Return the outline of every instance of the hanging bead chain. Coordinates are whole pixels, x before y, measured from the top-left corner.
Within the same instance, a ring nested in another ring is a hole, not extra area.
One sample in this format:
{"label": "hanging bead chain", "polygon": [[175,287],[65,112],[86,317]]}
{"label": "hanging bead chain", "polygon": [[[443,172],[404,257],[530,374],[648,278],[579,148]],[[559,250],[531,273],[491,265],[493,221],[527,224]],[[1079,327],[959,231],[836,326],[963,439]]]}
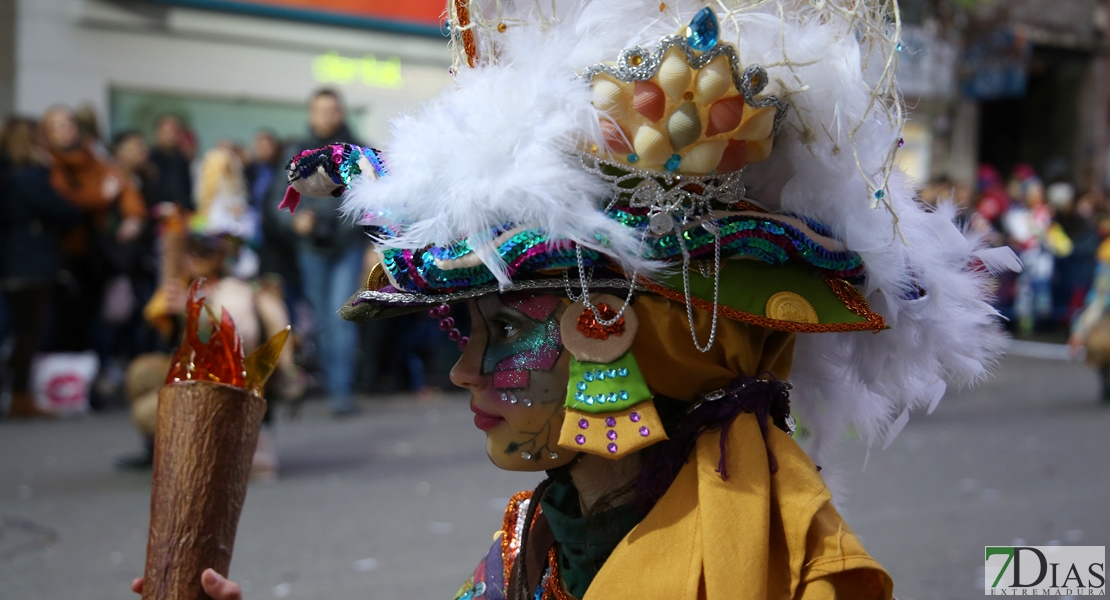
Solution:
{"label": "hanging bead chain", "polygon": [[438,307],[430,309],[427,314],[431,319],[439,319],[439,328],[447,333],[450,340],[456,342],[460,351],[467,347],[469,340],[468,336],[463,336],[458,328],[455,327],[455,320],[450,316],[451,310],[448,305],[444,304]]}
{"label": "hanging bead chain", "polygon": [[705,353],[713,346],[717,334],[720,284],[721,258],[721,241],[719,228],[714,222],[711,227],[703,227],[713,233],[715,240],[714,287],[714,296],[711,329],[708,341],[704,347],[699,343],[694,324],[689,277],[690,257],[682,232],[677,232],[676,237],[683,255],[683,266],[682,270],[687,314],[693,342],[695,346],[700,352]]}
{"label": "hanging bead chain", "polygon": [[587,273],[584,264],[584,260],[580,244],[575,245],[577,258],[579,282],[582,290],[582,294],[580,298],[586,308],[591,310],[598,324],[604,327],[610,326],[622,319],[625,312],[630,305],[635,289],[635,283],[638,272],[634,270],[629,281],[629,290],[622,307],[613,318],[607,320],[602,317],[597,307],[592,304],[589,297],[588,282]]}

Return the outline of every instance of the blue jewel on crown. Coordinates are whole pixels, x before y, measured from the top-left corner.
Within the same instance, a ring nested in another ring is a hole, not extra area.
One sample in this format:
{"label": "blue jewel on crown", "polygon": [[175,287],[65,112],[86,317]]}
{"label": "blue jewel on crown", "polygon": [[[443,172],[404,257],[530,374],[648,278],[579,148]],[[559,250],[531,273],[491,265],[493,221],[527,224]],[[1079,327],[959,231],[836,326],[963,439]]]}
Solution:
{"label": "blue jewel on crown", "polygon": [[687,40],[692,49],[703,52],[710,50],[717,44],[719,37],[719,24],[716,15],[709,7],[700,10],[692,20],[686,30]]}

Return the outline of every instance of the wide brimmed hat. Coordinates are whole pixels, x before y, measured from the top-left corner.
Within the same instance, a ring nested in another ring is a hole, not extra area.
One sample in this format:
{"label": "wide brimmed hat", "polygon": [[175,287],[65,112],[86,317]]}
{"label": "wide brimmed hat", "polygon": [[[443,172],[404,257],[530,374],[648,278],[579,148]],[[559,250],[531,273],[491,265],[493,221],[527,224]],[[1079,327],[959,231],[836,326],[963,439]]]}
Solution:
{"label": "wide brimmed hat", "polygon": [[[895,3],[886,0],[728,1],[709,8],[693,0],[535,3],[453,0],[448,4],[455,52],[455,85],[417,112],[393,119],[391,142],[379,151],[344,144],[305,152],[289,164],[291,192],[284,205],[295,209],[297,194],[344,196],[343,211],[366,227],[380,257],[368,280],[340,312],[356,321],[416,310],[501,291],[534,290],[584,298],[582,310],[604,326],[619,318],[621,305],[638,294],[660,295],[685,306],[696,348],[712,347],[718,317],[799,334],[793,375],[795,405],[803,410],[820,443],[851,425],[868,440],[893,438],[915,407],[933,407],[949,382],[973,382],[984,375],[1003,345],[988,301],[991,271],[1020,268],[1008,249],[983,249],[980,239],[954,226],[955,208],[920,205],[911,184],[894,165],[904,118],[894,76],[899,45]],[[617,317],[605,317],[590,302],[591,292],[608,293]],[[715,325],[696,331],[692,309],[708,311]]]}

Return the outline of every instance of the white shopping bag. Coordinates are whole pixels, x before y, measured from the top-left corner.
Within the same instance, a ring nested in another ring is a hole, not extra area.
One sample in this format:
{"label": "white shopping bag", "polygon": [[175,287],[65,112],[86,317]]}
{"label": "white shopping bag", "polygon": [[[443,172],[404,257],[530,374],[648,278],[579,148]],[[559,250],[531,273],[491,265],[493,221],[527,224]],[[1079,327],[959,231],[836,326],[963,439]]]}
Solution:
{"label": "white shopping bag", "polygon": [[32,386],[37,406],[55,412],[61,415],[86,413],[89,409],[89,391],[99,369],[98,356],[93,350],[80,353],[56,353],[40,354],[35,357],[32,373]]}

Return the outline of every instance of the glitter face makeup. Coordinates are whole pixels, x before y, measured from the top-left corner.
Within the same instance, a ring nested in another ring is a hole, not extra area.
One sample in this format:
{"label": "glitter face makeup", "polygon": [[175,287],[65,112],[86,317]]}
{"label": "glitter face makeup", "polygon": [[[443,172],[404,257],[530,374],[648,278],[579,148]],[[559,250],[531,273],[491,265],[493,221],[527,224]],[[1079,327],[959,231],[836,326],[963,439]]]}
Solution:
{"label": "glitter face makeup", "polygon": [[452,372],[452,381],[472,392],[471,406],[476,426],[487,435],[487,454],[498,467],[508,470],[534,471],[555,468],[572,460],[578,453],[558,447],[558,439],[565,413],[564,404],[569,371],[570,354],[562,348],[559,325],[565,303],[557,296],[521,293],[487,296],[470,302],[472,326],[471,340]]}
{"label": "glitter face makeup", "polygon": [[535,295],[523,293],[501,296],[503,306],[512,310],[499,312],[493,317],[502,330],[492,331],[483,362],[483,374],[492,374],[494,387],[499,390],[523,389],[529,387],[530,371],[551,371],[563,351],[558,320],[553,316],[559,305],[559,298],[549,295]]}

